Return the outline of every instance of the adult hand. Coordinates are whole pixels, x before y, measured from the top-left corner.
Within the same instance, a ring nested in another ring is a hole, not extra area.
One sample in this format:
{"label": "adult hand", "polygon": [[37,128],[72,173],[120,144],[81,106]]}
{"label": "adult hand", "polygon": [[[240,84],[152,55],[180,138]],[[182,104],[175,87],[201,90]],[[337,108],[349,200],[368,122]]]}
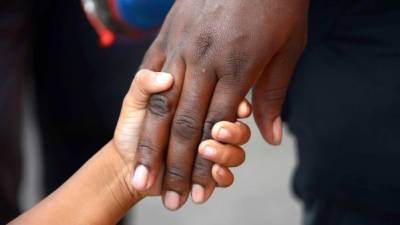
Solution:
{"label": "adult hand", "polygon": [[[125,184],[131,184],[134,180],[132,178],[133,163],[135,158],[140,134],[149,101],[151,95],[168,90],[173,85],[173,77],[167,73],[158,73],[147,70],[140,70],[136,75],[129,90],[124,99],[121,111],[112,142],[116,148],[120,157],[125,164],[127,169],[127,176],[123,178]],[[198,149],[200,155],[215,163],[210,175],[220,187],[229,187],[233,182],[234,177],[229,168],[239,166],[244,162],[245,156],[244,150],[237,144],[239,138],[244,143],[248,141],[250,137],[250,128],[245,124],[238,121],[234,123],[226,121],[221,121],[214,125],[212,139],[202,142]],[[142,195],[159,195],[161,192],[162,173],[157,177],[155,185],[145,193],[139,193]],[[243,118],[248,117],[251,113],[251,107],[247,102],[243,102],[237,110],[238,117]],[[223,127],[229,132],[235,134],[227,138],[218,136],[217,131]],[[131,185],[127,185],[128,190],[135,194],[136,192]]]}
{"label": "adult hand", "polygon": [[[258,109],[256,118],[266,139],[271,143],[276,144],[280,142],[281,128],[280,121],[274,122],[279,116],[281,104],[290,80],[292,71],[305,45],[308,4],[307,0],[177,0],[170,12],[158,36],[146,54],[142,67],[157,71],[165,71],[174,75],[175,83],[171,90],[155,95],[151,98],[149,108],[138,145],[138,152],[135,176],[142,181],[137,183],[136,188],[143,191],[149,189],[154,183],[161,167],[160,162],[166,159],[165,174],[163,183],[164,205],[174,211],[185,203],[192,186],[195,202],[202,203],[208,199],[215,187],[215,183],[210,175],[212,163],[199,156],[196,157],[196,149],[200,141],[211,138],[211,128],[217,120],[235,121],[237,107],[253,85],[257,83],[254,100]],[[235,135],[227,133],[222,129],[218,132],[221,136]],[[275,108],[263,112],[268,104]],[[237,139],[238,144],[244,141]],[[172,202],[179,204],[168,204]]]}

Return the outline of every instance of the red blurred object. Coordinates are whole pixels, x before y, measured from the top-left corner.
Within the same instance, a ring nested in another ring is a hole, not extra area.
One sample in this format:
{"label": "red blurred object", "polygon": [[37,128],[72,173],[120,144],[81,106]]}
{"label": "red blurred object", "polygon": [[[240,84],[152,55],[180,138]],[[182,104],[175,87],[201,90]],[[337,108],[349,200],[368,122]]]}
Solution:
{"label": "red blurred object", "polygon": [[115,34],[109,30],[107,29],[100,29],[102,30],[98,31],[99,37],[100,46],[103,47],[110,47],[115,42],[116,38]]}
{"label": "red blurred object", "polygon": [[106,48],[106,47],[110,47],[116,40],[116,34],[105,26],[96,14],[96,5],[93,1],[89,0],[83,0],[82,3],[88,19],[94,29],[99,36],[99,42],[100,46]]}

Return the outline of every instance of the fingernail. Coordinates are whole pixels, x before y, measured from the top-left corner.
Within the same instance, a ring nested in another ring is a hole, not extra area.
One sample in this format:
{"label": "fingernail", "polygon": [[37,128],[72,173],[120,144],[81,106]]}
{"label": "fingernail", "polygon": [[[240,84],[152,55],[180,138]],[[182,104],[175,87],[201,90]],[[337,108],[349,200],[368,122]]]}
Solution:
{"label": "fingernail", "polygon": [[168,73],[163,72],[159,72],[158,74],[157,72],[156,81],[159,85],[163,85],[167,82],[172,78],[172,75]]}
{"label": "fingernail", "polygon": [[220,165],[216,164],[214,165],[216,168],[216,173],[221,177],[225,176],[225,171]]}
{"label": "fingernail", "polygon": [[144,166],[143,165],[139,165],[136,169],[134,174],[132,183],[134,188],[138,190],[145,190],[147,186],[148,181],[149,173],[148,169]]}
{"label": "fingernail", "polygon": [[180,198],[179,194],[173,191],[167,191],[165,195],[164,203],[167,209],[172,210],[177,210],[179,208],[180,202]]}
{"label": "fingernail", "polygon": [[200,154],[205,155],[203,156],[213,157],[216,153],[216,149],[212,147],[208,146],[205,147],[200,149]]}
{"label": "fingernail", "polygon": [[202,186],[198,184],[194,184],[192,187],[192,199],[194,203],[200,204],[204,202],[205,198],[205,190]]}
{"label": "fingernail", "polygon": [[221,127],[218,132],[218,138],[221,139],[228,139],[230,136],[230,134],[228,130],[222,127]]}
{"label": "fingernail", "polygon": [[281,117],[279,117],[274,121],[273,126],[273,140],[275,145],[280,145],[282,140],[282,122]]}

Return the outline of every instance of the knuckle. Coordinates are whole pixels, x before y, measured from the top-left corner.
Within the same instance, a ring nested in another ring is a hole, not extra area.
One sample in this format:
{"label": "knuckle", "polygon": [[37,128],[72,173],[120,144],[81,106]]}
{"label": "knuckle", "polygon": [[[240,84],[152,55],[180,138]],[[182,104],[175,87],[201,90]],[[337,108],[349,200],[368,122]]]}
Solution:
{"label": "knuckle", "polygon": [[172,129],[173,134],[174,134],[179,138],[184,141],[191,140],[196,137],[200,135],[201,131],[200,124],[198,120],[194,116],[182,115],[177,115]]}
{"label": "knuckle", "polygon": [[279,102],[284,100],[286,96],[287,91],[287,87],[286,86],[284,87],[274,88],[270,88],[265,90],[265,101],[270,102]]}
{"label": "knuckle", "polygon": [[186,47],[185,54],[185,59],[186,57],[188,63],[196,65],[200,61],[206,59],[208,55],[209,56],[214,45],[215,41],[214,37],[211,31],[206,30],[204,31],[196,32],[192,37],[190,43],[190,44],[187,49]]}
{"label": "knuckle", "polygon": [[228,80],[229,81],[236,82],[240,79],[242,74],[246,71],[249,64],[248,59],[249,58],[247,54],[241,51],[232,51],[226,56],[224,64],[222,73],[220,74],[220,78],[223,78]]}
{"label": "knuckle", "polygon": [[199,61],[209,61],[207,60],[212,54],[212,50],[215,45],[215,39],[213,34],[210,30],[203,29],[203,30],[196,32],[191,36],[190,41],[187,45],[184,51],[185,58],[187,63],[190,64],[195,65],[199,64]]}
{"label": "knuckle", "polygon": [[178,167],[174,166],[168,166],[166,169],[164,178],[167,185],[171,187],[171,188],[178,189],[178,191],[183,191],[187,188],[185,184],[189,183],[187,177],[183,171],[183,170]]}
{"label": "knuckle", "polygon": [[194,166],[193,179],[196,183],[204,184],[208,182],[212,179],[211,176],[212,162],[202,158],[198,160],[197,159]]}
{"label": "knuckle", "polygon": [[205,56],[212,46],[214,41],[213,37],[211,33],[206,31],[207,32],[201,32],[196,36],[194,46],[195,44],[195,49],[196,51],[194,53],[196,57],[197,58],[199,59]]}
{"label": "knuckle", "polygon": [[172,111],[172,103],[169,99],[169,98],[162,94],[156,94],[151,97],[148,109],[152,114],[160,116],[164,116]]}
{"label": "knuckle", "polygon": [[138,155],[137,156],[138,160],[141,161],[142,164],[148,164],[150,158],[157,153],[157,150],[150,144],[142,142],[141,141],[138,145],[137,152]]}

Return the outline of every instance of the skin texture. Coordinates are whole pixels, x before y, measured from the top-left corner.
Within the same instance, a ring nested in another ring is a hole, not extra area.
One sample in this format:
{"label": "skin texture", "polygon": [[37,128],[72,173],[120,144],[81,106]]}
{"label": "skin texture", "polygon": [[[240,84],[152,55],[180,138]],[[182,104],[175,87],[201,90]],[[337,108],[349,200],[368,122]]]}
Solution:
{"label": "skin texture", "polygon": [[195,153],[200,141],[211,138],[211,127],[219,120],[236,121],[235,109],[254,85],[253,101],[256,121],[264,138],[270,143],[275,145],[280,144],[282,137],[282,123],[280,119],[281,108],[296,64],[306,44],[308,4],[307,0],[177,0],[166,19],[161,31],[145,56],[142,67],[157,71],[167,71],[175,77],[175,83],[171,90],[152,96],[139,142],[138,155],[134,168],[141,165],[148,170],[148,176],[144,177],[143,185],[136,188],[144,192],[152,186],[161,170],[160,161],[166,160],[163,183],[164,203],[172,196],[179,199],[179,205],[176,209],[165,204],[168,209],[175,210],[184,204],[193,186],[197,188],[192,191],[205,197],[194,202],[204,203],[214,191],[215,183],[210,175],[212,163]]}
{"label": "skin texture", "polygon": [[[116,224],[128,211],[134,205],[148,195],[161,195],[161,176],[159,176],[158,181],[147,193],[140,193],[130,185],[132,177],[133,159],[135,158],[136,146],[150,95],[170,88],[172,84],[172,76],[167,74],[158,74],[147,71],[140,71],[133,82],[131,89],[125,98],[113,139],[100,150],[89,160],[65,183],[45,199],[10,223],[17,225],[21,224],[26,225],[42,224],[63,225],[79,224],[86,225],[105,225]],[[244,150],[235,144],[239,140],[248,140],[250,136],[250,131],[246,125],[240,122],[232,123],[224,121],[219,123],[213,128],[226,127],[233,135],[229,138],[224,140],[224,145],[217,137],[202,144],[203,148],[211,144],[219,154],[208,156],[208,159],[216,163],[212,170],[212,178],[221,186],[229,186],[233,181],[233,175],[228,167],[239,165],[244,161]],[[251,110],[245,102],[239,109],[239,116],[244,117],[249,115]],[[245,111],[249,113],[241,113]]]}

